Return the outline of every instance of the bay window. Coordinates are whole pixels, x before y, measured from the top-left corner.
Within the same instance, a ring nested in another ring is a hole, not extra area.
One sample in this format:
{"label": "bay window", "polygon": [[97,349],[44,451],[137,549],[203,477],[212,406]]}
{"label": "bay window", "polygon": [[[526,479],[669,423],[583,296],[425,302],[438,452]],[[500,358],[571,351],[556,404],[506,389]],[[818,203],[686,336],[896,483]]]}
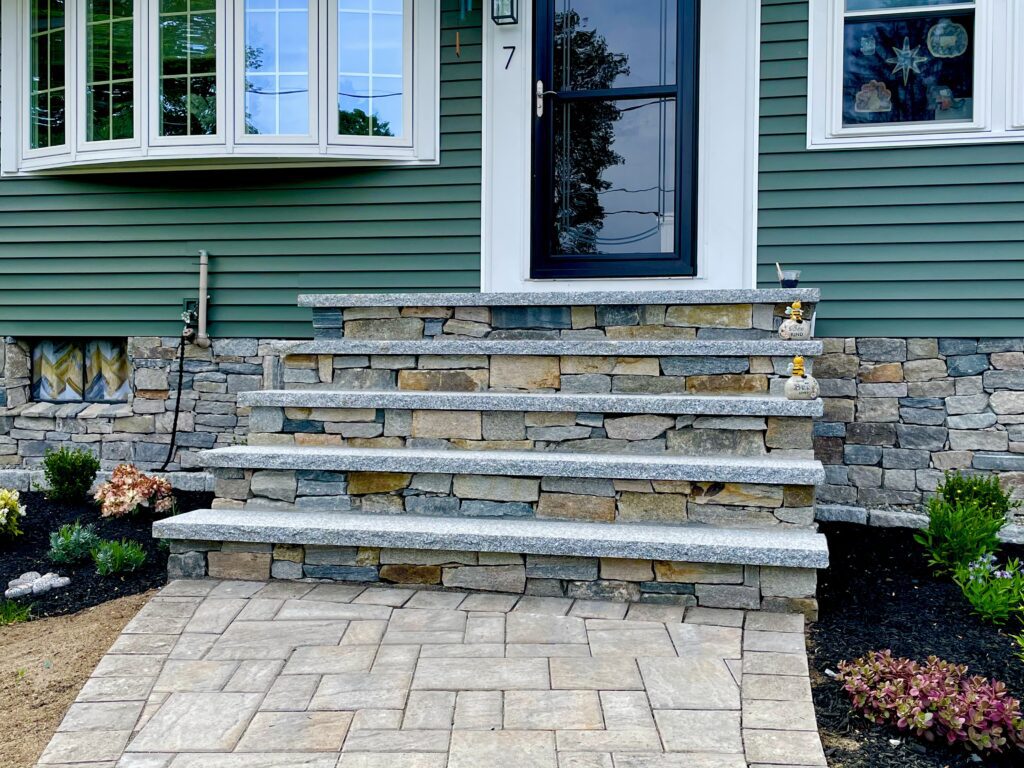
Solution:
{"label": "bay window", "polygon": [[1024,102],[1019,86],[1024,44],[1019,34],[1024,0],[810,0],[810,39],[808,69],[808,148],[821,148],[905,146],[1024,140],[1021,112]]}
{"label": "bay window", "polygon": [[2,8],[2,171],[7,174],[97,168],[193,168],[217,165],[248,166],[320,163],[437,163],[439,142],[439,1],[433,0],[4,0]]}

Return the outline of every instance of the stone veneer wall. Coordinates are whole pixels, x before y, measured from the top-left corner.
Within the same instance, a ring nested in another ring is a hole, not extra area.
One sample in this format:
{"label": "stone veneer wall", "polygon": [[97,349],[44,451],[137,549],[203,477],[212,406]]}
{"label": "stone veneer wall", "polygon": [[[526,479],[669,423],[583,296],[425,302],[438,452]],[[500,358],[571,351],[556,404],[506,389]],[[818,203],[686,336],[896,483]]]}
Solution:
{"label": "stone veneer wall", "polygon": [[804,613],[811,620],[817,619],[816,569],[622,559],[371,548],[256,544],[231,542],[172,541],[169,562],[170,578],[217,578],[249,580],[314,578],[347,581],[441,586],[460,589],[523,593],[532,595],[662,603],[681,605]]}
{"label": "stone veneer wall", "polygon": [[[818,517],[881,524],[914,524],[921,504],[940,482],[944,470],[973,470],[999,473],[1006,485],[1024,497],[1024,338],[992,339],[824,338],[825,354],[814,362],[814,373],[821,383],[826,415],[815,425],[814,447],[817,456],[826,466],[827,482],[817,490]],[[28,402],[30,367],[27,344],[7,339],[0,350],[0,484],[27,486],[27,472],[21,480],[7,470],[34,469],[47,448],[64,444],[93,446],[107,469],[127,460],[149,470],[158,467],[166,455],[176,386],[176,338],[133,337],[128,340],[136,391],[130,403],[117,405],[35,404]],[[278,340],[222,339],[207,350],[187,348],[178,451],[170,469],[196,469],[196,453],[206,448],[243,443],[249,430],[249,408],[237,406],[237,392],[282,387]],[[1024,512],[1015,521],[1024,524]]]}
{"label": "stone veneer wall", "polygon": [[[815,425],[815,453],[825,466],[827,478],[817,494],[818,517],[886,525],[916,524],[921,505],[935,490],[947,470],[994,472],[1018,496],[1024,498],[1024,338],[989,339],[881,338],[824,338],[825,354],[815,360],[815,375],[821,384],[825,414]],[[1024,524],[1024,511],[1017,510],[1015,523]]]}
{"label": "stone veneer wall", "polygon": [[[157,469],[165,460],[169,446],[178,375],[178,338],[130,337],[127,344],[132,366],[133,396],[124,404],[52,403],[30,403],[30,345],[8,338],[0,346],[0,485],[27,484],[26,474],[9,471],[36,468],[47,449],[66,445],[91,448],[100,459],[104,470],[129,461],[145,469]],[[279,383],[278,356],[270,351],[275,343],[254,339],[219,339],[208,350],[189,345],[186,349],[176,452],[169,471],[198,469],[197,455],[201,450],[244,443],[248,432],[249,408],[237,406],[237,393],[274,387]]]}

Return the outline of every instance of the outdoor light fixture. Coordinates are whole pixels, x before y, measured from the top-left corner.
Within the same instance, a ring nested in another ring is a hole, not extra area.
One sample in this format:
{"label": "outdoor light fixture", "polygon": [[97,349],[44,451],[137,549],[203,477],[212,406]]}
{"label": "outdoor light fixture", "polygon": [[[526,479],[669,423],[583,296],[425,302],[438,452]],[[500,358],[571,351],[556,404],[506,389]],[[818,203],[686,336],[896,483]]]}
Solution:
{"label": "outdoor light fixture", "polygon": [[501,25],[518,24],[518,0],[492,0],[492,19],[495,24]]}

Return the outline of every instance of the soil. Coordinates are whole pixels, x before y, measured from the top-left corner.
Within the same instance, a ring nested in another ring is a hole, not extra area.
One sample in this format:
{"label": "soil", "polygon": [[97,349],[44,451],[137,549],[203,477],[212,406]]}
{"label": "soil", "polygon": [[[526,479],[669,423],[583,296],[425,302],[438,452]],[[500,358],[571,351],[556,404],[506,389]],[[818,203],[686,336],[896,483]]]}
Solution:
{"label": "soil", "polygon": [[[42,493],[30,492],[21,495],[28,514],[22,521],[23,534],[13,540],[0,542],[0,587],[6,588],[8,582],[29,571],[47,572],[52,571],[72,579],[68,587],[24,600],[31,604],[33,619],[73,613],[118,598],[143,592],[166,583],[167,550],[150,534],[153,518],[144,514],[119,518],[102,518],[97,506],[91,504],[71,505],[49,501]],[[132,539],[142,544],[147,554],[146,562],[137,571],[104,577],[97,575],[92,561],[73,566],[56,566],[48,561],[49,535],[63,524],[77,521],[93,525],[103,539]],[[177,491],[175,495],[180,513],[209,506],[212,494]]]}
{"label": "soil", "polygon": [[143,592],[70,615],[44,619],[0,628],[0,711],[3,721],[0,731],[0,768],[32,768],[79,690],[123,628],[151,596],[152,592]]}
{"label": "soil", "polygon": [[[922,661],[931,655],[968,666],[971,673],[1003,681],[1015,697],[1024,699],[1024,663],[1016,656],[1016,645],[1007,633],[977,618],[953,581],[933,576],[911,531],[836,524],[821,526],[829,541],[831,568],[821,573],[819,588],[820,619],[810,630],[811,675],[818,723],[831,768],[961,768],[981,766],[1021,766],[1024,762],[1021,753],[979,761],[962,749],[947,749],[944,745],[928,744],[888,727],[872,725],[851,711],[849,699],[825,670],[834,671],[841,660],[851,660],[875,650],[891,649],[894,654]],[[999,558],[1024,557],[1024,547],[1004,547]]]}

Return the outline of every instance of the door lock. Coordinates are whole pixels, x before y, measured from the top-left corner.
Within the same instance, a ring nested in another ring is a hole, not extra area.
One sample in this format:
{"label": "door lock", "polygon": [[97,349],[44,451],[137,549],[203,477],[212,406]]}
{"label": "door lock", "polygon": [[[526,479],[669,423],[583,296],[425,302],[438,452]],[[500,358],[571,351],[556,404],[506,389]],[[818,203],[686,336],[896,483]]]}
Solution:
{"label": "door lock", "polygon": [[535,93],[536,99],[536,115],[539,118],[544,116],[545,102],[545,97],[557,95],[557,91],[545,90],[543,80],[537,80]]}

